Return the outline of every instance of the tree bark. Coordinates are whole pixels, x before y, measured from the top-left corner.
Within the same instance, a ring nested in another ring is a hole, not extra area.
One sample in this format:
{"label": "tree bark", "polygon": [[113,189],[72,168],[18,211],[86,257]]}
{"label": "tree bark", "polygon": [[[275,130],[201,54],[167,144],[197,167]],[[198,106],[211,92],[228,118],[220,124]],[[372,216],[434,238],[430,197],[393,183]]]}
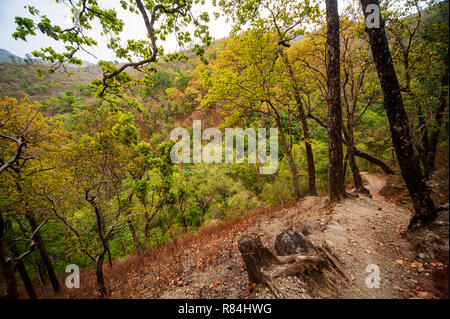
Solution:
{"label": "tree bark", "polygon": [[147,252],[150,248],[149,243],[149,236],[150,224],[153,219],[156,215],[156,214],[154,211],[150,216],[148,213],[146,205],[145,208],[145,213],[144,211],[145,219],[144,234],[145,248]]}
{"label": "tree bark", "polygon": [[435,169],[435,162],[438,142],[442,124],[443,115],[447,107],[447,103],[449,83],[449,57],[448,52],[444,62],[444,68],[441,80],[441,86],[440,93],[439,106],[434,119],[434,124],[431,129],[430,144],[430,149],[428,161],[428,167],[431,172]]}
{"label": "tree bark", "polygon": [[[39,231],[37,231],[35,237],[34,235],[34,240],[40,252],[41,257],[47,270],[48,276],[54,291],[57,294],[60,290],[60,284],[58,280],[49,256],[42,238]],[[27,212],[26,217],[31,227],[32,233],[37,229],[38,225],[35,219],[33,214],[31,212]]]}
{"label": "tree bark", "polygon": [[366,188],[364,187],[361,175],[355,160],[354,154],[352,150],[353,150],[353,148],[349,148],[349,166],[350,166],[354,182],[356,191],[361,194],[367,195],[367,196],[371,197],[370,191]]}
{"label": "tree bark", "polygon": [[142,256],[143,254],[142,246],[141,245],[133,224],[131,218],[128,218],[127,222],[132,236],[133,238],[135,248],[138,255],[138,256]]}
{"label": "tree bark", "polygon": [[255,234],[248,234],[241,237],[238,242],[238,247],[244,262],[249,279],[250,282],[257,284],[263,284],[267,285],[274,295],[278,298],[280,298],[280,291],[273,281],[271,276],[264,273],[261,268],[271,263],[280,263],[278,258],[263,245],[260,238]]}
{"label": "tree bark", "polygon": [[430,145],[428,129],[426,124],[425,117],[422,107],[420,103],[418,103],[418,119],[420,128],[419,133],[420,137],[419,145],[417,148],[419,152],[419,158],[422,164],[424,178],[428,181],[430,171],[428,165],[428,161],[430,150]]}
{"label": "tree bark", "polygon": [[42,297],[47,300],[47,296],[45,286],[45,280],[43,276],[43,274],[41,270],[41,266],[37,262],[33,262],[33,266],[34,266],[39,283],[42,293]]}
{"label": "tree bark", "polygon": [[37,295],[30,277],[29,276],[25,266],[22,260],[19,260],[16,266],[18,270],[23,283],[24,283],[25,288],[29,297],[29,299],[37,299]]}
{"label": "tree bark", "polygon": [[[436,217],[435,207],[424,179],[420,162],[414,146],[408,118],[404,108],[398,80],[389,48],[383,22],[379,17],[382,24],[380,28],[365,28],[368,34],[372,52],[382,89],[384,98],[384,104],[390,125],[391,135],[402,175],[411,197],[415,212],[415,214],[411,220],[409,227],[410,228],[428,223]],[[377,0],[361,0],[363,11],[366,18],[368,14],[365,10],[369,4],[379,5]]]}
{"label": "tree bark", "polygon": [[7,298],[12,299],[17,299],[18,297],[17,282],[13,265],[12,266],[12,261],[7,254],[6,246],[3,239],[0,239],[0,252],[1,264],[4,277],[6,282],[7,287]]}
{"label": "tree bark", "polygon": [[[20,260],[16,260],[16,264],[15,266],[19,272],[19,274],[26,290],[29,297],[29,299],[37,299],[37,295],[30,277],[29,276],[25,265],[22,259],[18,259]],[[13,244],[10,247],[11,251],[14,256],[19,256],[15,243],[11,243]]]}
{"label": "tree bark", "polygon": [[337,0],[326,0],[327,39],[326,46],[327,52],[326,56],[327,64],[327,84],[328,94],[327,98],[328,110],[328,154],[329,158],[328,169],[329,194],[331,202],[340,201],[344,196],[343,156],[342,143],[342,110],[340,96],[340,52],[339,29],[339,20]]}
{"label": "tree bark", "polygon": [[98,255],[96,259],[96,273],[97,283],[101,297],[104,297],[107,293],[107,291],[104,280],[103,270],[102,265],[103,267],[104,258],[106,251],[104,251]]}
{"label": "tree bark", "polygon": [[166,213],[165,215],[164,207],[162,207],[162,213],[165,224],[166,222],[167,230],[173,242],[174,240],[175,242],[175,237],[172,233],[171,230],[171,226],[168,219],[167,218]]}
{"label": "tree bark", "polygon": [[[346,135],[347,147],[347,155],[348,161],[353,178],[355,186],[356,192],[366,195],[370,197],[371,195],[368,189],[364,187],[361,175],[358,167],[356,163],[354,151],[354,146],[353,123],[353,119],[351,115],[347,111],[347,131]],[[345,169],[344,172],[345,175]],[[344,132],[345,134],[345,129]]]}
{"label": "tree bark", "polygon": [[5,222],[3,218],[2,212],[0,210],[0,263],[2,270],[6,283],[7,294],[7,298],[12,299],[18,299],[17,281],[15,276],[15,272],[13,262],[9,256],[8,257],[7,248],[5,242],[5,226],[6,228]]}
{"label": "tree bark", "polygon": [[362,151],[355,147],[353,147],[353,151],[356,156],[363,158],[372,163],[378,166],[387,174],[395,174],[394,170],[390,167],[391,166],[379,158],[376,157],[363,151]]}
{"label": "tree bark", "polygon": [[108,237],[109,236],[104,234],[105,228],[103,216],[100,210],[95,201],[95,197],[88,197],[89,190],[85,194],[85,198],[94,210],[96,219],[96,230],[103,250],[97,255],[95,259],[96,269],[96,275],[98,288],[102,298],[108,293],[105,285],[102,265],[103,267],[104,258],[107,253],[109,254],[109,264],[112,269],[112,261],[110,253]]}
{"label": "tree bark", "polygon": [[[320,287],[320,289],[331,287],[335,288],[337,281],[342,279],[349,280],[342,265],[328,247],[315,247],[307,238],[303,237],[301,241],[292,240],[292,238],[288,238],[278,247],[283,247],[282,252],[302,251],[301,252],[282,256],[277,256],[264,246],[259,236],[253,233],[242,235],[238,242],[238,247],[245,265],[250,282],[264,284],[268,286],[276,298],[283,298],[284,294],[278,287],[272,278],[290,276],[301,276],[302,280],[316,284],[310,286]],[[263,268],[271,264],[286,265],[274,275],[270,276],[263,272]],[[285,236],[280,237],[285,231],[277,237],[277,241],[285,239]],[[306,247],[295,246],[301,243]]]}

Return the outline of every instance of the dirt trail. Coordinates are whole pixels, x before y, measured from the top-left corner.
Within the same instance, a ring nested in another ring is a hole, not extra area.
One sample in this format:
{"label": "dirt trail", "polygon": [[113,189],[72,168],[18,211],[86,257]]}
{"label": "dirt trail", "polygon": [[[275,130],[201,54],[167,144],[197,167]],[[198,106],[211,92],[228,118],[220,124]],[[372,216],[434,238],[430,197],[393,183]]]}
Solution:
{"label": "dirt trail", "polygon": [[[334,250],[345,266],[353,280],[351,286],[347,291],[343,291],[340,297],[345,298],[399,298],[412,297],[416,295],[412,290],[416,289],[418,275],[411,265],[414,261],[415,255],[412,251],[409,242],[401,236],[401,232],[405,230],[411,217],[410,212],[387,201],[378,194],[386,182],[386,176],[362,172],[363,176],[367,182],[366,186],[372,194],[372,198],[361,196],[357,198],[348,198],[334,207],[327,225],[323,233],[315,235],[316,240],[322,240]],[[366,281],[369,275],[373,275],[379,269],[379,288],[371,288],[366,285]]]}
{"label": "dirt trail", "polygon": [[[333,207],[331,211],[327,207],[327,198],[307,197],[296,206],[278,211],[269,215],[263,215],[252,224],[237,232],[230,232],[228,236],[208,244],[220,247],[214,261],[207,267],[199,270],[194,267],[185,269],[178,286],[170,287],[159,297],[166,298],[274,298],[266,287],[258,286],[250,293],[247,285],[248,279],[237,246],[237,241],[242,233],[255,232],[259,234],[264,244],[273,249],[276,236],[287,228],[293,227],[307,235],[310,240],[317,245],[326,244],[332,249],[347,270],[347,275],[351,280],[345,288],[340,287],[332,293],[311,291],[301,277],[294,276],[274,279],[286,298],[431,298],[434,292],[425,291],[422,284],[432,281],[430,265],[423,265],[415,260],[416,253],[412,251],[410,243],[401,234],[407,227],[412,213],[386,200],[378,193],[387,181],[385,175],[362,172],[367,187],[371,192],[372,198],[361,195],[357,198],[348,198]],[[375,274],[373,269],[379,269],[379,286],[370,288],[366,284],[367,277]],[[191,260],[188,251],[183,265],[195,264],[195,260]]]}
{"label": "dirt trail", "polygon": [[363,177],[367,180],[368,184],[367,183],[367,188],[371,191],[372,195],[378,195],[380,190],[381,190],[386,183],[387,179],[388,178],[384,175],[365,172],[361,172],[362,177]]}

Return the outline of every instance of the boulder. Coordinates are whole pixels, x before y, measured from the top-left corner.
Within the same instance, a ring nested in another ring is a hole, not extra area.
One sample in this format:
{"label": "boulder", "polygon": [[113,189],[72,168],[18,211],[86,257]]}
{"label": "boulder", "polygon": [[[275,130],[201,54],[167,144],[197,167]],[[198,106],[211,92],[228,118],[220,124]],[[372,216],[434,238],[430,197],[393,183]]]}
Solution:
{"label": "boulder", "polygon": [[277,236],[275,242],[275,251],[278,256],[286,256],[294,254],[303,254],[307,255],[315,253],[315,248],[311,241],[302,234],[293,228],[288,228],[278,235]]}

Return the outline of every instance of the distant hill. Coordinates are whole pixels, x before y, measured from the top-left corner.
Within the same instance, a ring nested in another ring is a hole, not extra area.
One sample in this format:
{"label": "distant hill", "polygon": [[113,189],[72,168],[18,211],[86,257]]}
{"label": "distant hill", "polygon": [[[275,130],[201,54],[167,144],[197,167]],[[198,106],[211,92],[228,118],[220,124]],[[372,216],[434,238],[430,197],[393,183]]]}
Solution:
{"label": "distant hill", "polygon": [[14,60],[19,61],[23,61],[23,59],[19,57],[4,49],[1,49],[0,47],[0,62],[10,62]]}
{"label": "distant hill", "polygon": [[94,65],[76,68],[66,67],[67,71],[74,73],[70,75],[62,69],[58,69],[54,74],[47,74],[43,79],[35,72],[36,68],[48,68],[49,65],[39,63],[39,61],[35,61],[27,63],[14,63],[9,60],[8,62],[4,61],[0,61],[0,97],[6,96],[18,98],[22,98],[24,94],[28,94],[31,99],[39,101],[56,95],[61,92],[71,89],[73,85],[82,84],[87,84],[96,78],[100,78],[102,73],[98,66]]}
{"label": "distant hill", "polygon": [[[18,98],[22,98],[26,94],[33,100],[39,101],[56,95],[61,92],[67,91],[75,86],[82,84],[86,85],[96,78],[101,77],[101,72],[99,68],[96,64],[84,61],[82,66],[77,65],[67,64],[66,67],[67,73],[62,68],[53,74],[47,74],[43,79],[35,72],[36,68],[42,68],[46,69],[50,67],[49,63],[44,62],[40,59],[36,58],[29,54],[22,58],[12,53],[5,49],[0,49],[0,97],[7,96]],[[69,76],[68,72],[73,74]]]}
{"label": "distant hill", "polygon": [[[12,53],[5,49],[0,49],[0,62],[11,62],[15,61],[20,62],[26,62],[31,60],[34,62],[39,62],[46,65],[45,61],[44,64],[41,59],[35,58],[30,54],[26,55],[26,58],[22,58]],[[77,68],[92,67],[96,65],[96,63],[92,63],[84,60],[82,66],[78,65],[68,64],[66,65],[72,68]]]}

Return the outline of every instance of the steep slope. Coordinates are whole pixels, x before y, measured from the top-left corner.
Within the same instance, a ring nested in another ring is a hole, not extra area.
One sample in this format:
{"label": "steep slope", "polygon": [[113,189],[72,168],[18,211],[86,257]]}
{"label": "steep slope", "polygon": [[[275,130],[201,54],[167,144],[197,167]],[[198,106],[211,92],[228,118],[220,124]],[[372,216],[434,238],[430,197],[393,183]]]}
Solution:
{"label": "steep slope", "polygon": [[[444,297],[443,292],[436,289],[435,274],[443,271],[445,266],[433,256],[424,257],[416,251],[402,233],[407,227],[411,214],[407,209],[399,207],[378,194],[386,181],[386,176],[363,172],[367,187],[374,197],[348,198],[330,209],[326,198],[308,197],[289,207],[278,209],[267,209],[254,212],[248,216],[210,226],[177,242],[159,247],[146,257],[131,257],[120,263],[116,263],[113,269],[105,266],[105,276],[111,291],[110,298],[274,298],[267,287],[259,286],[249,286],[246,270],[237,247],[237,241],[244,233],[251,232],[257,233],[267,247],[273,248],[276,236],[284,230],[292,227],[303,233],[316,245],[327,244],[337,256],[345,268],[350,281],[329,292],[307,284],[302,276],[276,277],[275,282],[287,298],[429,298]],[[82,289],[64,291],[62,297],[93,297],[92,292],[96,290],[93,268],[84,272]],[[379,288],[367,288],[366,281],[371,272],[367,269],[368,265],[376,265],[379,269]],[[448,232],[446,246],[448,250]],[[448,210],[446,214],[448,226]]]}
{"label": "steep slope", "polygon": [[[284,209],[268,216],[263,217],[245,231],[258,233],[268,247],[273,247],[276,235],[287,228],[293,227],[309,235],[309,239],[317,245],[326,243],[337,256],[344,266],[351,281],[346,288],[342,288],[330,294],[318,289],[313,290],[299,277],[276,278],[275,282],[288,298],[408,298],[413,297],[430,298],[434,296],[435,292],[425,290],[424,286],[432,290],[432,271],[443,266],[440,262],[422,263],[415,260],[416,256],[407,239],[403,238],[401,233],[406,230],[411,214],[408,210],[388,202],[377,193],[385,185],[386,177],[377,174],[363,173],[373,197],[348,198],[329,211],[326,202],[323,198],[308,197],[298,206],[288,209]],[[269,298],[273,297],[267,288],[259,286],[253,294],[244,293],[243,286],[247,279],[236,245],[237,238],[233,237],[226,247],[230,259],[226,262],[209,268],[205,271],[186,271],[181,280],[187,286],[170,288],[160,297],[164,298],[203,297],[222,297],[229,298],[242,297]],[[367,288],[366,279],[372,272],[366,268],[370,265],[377,265],[380,274],[379,288]],[[227,293],[237,291],[241,288],[242,296]],[[237,267],[241,273],[232,272]]]}

